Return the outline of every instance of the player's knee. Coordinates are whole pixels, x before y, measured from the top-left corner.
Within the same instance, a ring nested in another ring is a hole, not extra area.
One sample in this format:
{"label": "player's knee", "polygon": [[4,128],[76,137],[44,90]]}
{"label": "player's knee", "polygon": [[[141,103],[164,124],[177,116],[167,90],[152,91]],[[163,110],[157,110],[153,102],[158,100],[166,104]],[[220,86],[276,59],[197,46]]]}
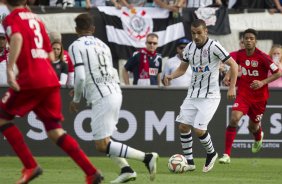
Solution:
{"label": "player's knee", "polygon": [[186,133],[190,131],[191,130],[189,126],[190,125],[188,125],[181,123],[180,123],[178,127],[178,128],[181,134],[182,133]]}
{"label": "player's knee", "polygon": [[253,124],[249,124],[248,127],[249,131],[252,133],[258,132],[257,131],[259,127],[258,126]]}
{"label": "player's knee", "polygon": [[97,151],[104,153],[108,152],[107,151],[108,144],[106,142],[102,141],[102,143],[100,140],[99,142],[95,142],[95,146]]}
{"label": "player's knee", "polygon": [[197,137],[202,137],[206,132],[206,130],[202,130],[195,128],[194,127],[194,131]]}
{"label": "player's knee", "polygon": [[231,116],[230,125],[232,127],[237,127],[240,120],[240,117],[236,116]]}

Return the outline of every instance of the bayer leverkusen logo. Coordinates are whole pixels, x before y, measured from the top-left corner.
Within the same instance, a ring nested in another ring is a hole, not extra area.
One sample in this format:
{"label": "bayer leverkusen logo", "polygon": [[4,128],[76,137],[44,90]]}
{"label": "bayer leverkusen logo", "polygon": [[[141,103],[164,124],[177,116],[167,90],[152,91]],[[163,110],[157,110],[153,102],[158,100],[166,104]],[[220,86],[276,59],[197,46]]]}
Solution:
{"label": "bayer leverkusen logo", "polygon": [[122,14],[121,19],[123,26],[123,28],[129,36],[131,38],[134,40],[139,41],[144,41],[148,33],[152,32],[153,28],[153,23],[152,18],[148,17],[147,14],[146,10],[142,10],[142,9],[138,11],[138,10],[134,8],[132,9],[127,11],[123,11]]}

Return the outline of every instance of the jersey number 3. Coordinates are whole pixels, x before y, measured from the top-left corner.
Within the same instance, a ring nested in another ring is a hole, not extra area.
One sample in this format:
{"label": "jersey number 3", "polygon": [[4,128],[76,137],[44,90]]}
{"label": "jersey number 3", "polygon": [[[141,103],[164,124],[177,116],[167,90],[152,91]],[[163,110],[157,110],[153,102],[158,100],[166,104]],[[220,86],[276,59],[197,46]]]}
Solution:
{"label": "jersey number 3", "polygon": [[38,47],[39,49],[43,47],[43,38],[41,32],[40,26],[38,22],[34,19],[30,19],[29,21],[29,25],[31,29],[33,29],[35,36],[34,41],[37,49]]}

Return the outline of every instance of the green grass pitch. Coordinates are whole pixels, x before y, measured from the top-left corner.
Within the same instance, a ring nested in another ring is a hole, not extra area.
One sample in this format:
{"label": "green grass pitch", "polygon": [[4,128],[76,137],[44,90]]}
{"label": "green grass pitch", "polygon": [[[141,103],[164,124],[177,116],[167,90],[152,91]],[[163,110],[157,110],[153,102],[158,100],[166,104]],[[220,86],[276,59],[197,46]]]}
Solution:
{"label": "green grass pitch", "polygon": [[[282,159],[250,158],[233,158],[230,165],[223,165],[216,163],[213,170],[208,173],[202,173],[202,168],[205,158],[195,159],[196,171],[179,174],[174,174],[169,172],[166,165],[168,158],[163,157],[159,159],[158,166],[158,173],[154,182],[149,182],[148,174],[144,164],[136,161],[128,160],[137,173],[137,180],[129,183],[136,184],[145,184],[149,183],[164,184],[183,184],[181,183],[190,184],[282,184]],[[36,184],[84,184],[84,175],[70,159],[66,157],[37,157],[38,161],[45,171],[39,178],[37,178],[31,183]],[[13,184],[20,176],[21,164],[17,157],[0,157],[0,184]],[[108,183],[112,180],[119,174],[119,169],[109,158],[103,157],[91,157],[91,161],[100,169],[105,177],[105,183]]]}

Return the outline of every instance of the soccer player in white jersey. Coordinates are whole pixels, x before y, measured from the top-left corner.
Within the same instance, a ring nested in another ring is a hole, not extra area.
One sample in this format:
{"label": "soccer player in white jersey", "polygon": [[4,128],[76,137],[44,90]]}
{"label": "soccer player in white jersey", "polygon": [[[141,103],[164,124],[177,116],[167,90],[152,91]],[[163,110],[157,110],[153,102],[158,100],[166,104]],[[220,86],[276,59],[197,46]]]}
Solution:
{"label": "soccer player in white jersey", "polygon": [[192,171],[196,168],[193,159],[192,145],[193,143],[191,129],[193,129],[207,153],[206,161],[203,168],[202,172],[209,172],[213,167],[218,155],[213,146],[210,134],[207,130],[208,125],[219,105],[221,96],[220,97],[219,78],[219,68],[221,61],[230,66],[231,77],[230,80],[230,85],[227,94],[228,99],[234,99],[236,95],[235,87],[238,71],[238,66],[226,50],[217,42],[208,38],[208,31],[205,22],[199,18],[191,24],[191,30],[193,42],[190,42],[185,48],[183,52],[183,60],[177,70],[170,75],[165,76],[164,83],[169,85],[169,81],[184,74],[189,65],[191,65],[193,71],[191,84],[188,88],[187,96],[184,100],[180,108],[180,113],[175,120],[181,124],[179,124],[180,138],[183,152],[188,162],[189,166],[187,170]]}
{"label": "soccer player in white jersey", "polygon": [[74,94],[73,101],[70,102],[70,109],[73,113],[78,111],[77,107],[83,93],[88,103],[92,104],[92,117],[91,126],[96,148],[99,151],[107,154],[116,162],[121,169],[120,175],[110,183],[121,183],[136,179],[137,174],[129,165],[125,158],[135,159],[144,162],[150,174],[150,180],[154,180],[157,169],[157,161],[159,157],[157,153],[145,153],[118,142],[111,140],[111,136],[116,129],[116,125],[119,118],[119,114],[122,102],[122,95],[119,83],[117,71],[113,67],[111,52],[108,46],[100,40],[93,36],[94,31],[93,18],[88,14],[80,14],[75,18],[76,28],[79,38],[70,45],[69,52],[75,67],[75,73]]}

